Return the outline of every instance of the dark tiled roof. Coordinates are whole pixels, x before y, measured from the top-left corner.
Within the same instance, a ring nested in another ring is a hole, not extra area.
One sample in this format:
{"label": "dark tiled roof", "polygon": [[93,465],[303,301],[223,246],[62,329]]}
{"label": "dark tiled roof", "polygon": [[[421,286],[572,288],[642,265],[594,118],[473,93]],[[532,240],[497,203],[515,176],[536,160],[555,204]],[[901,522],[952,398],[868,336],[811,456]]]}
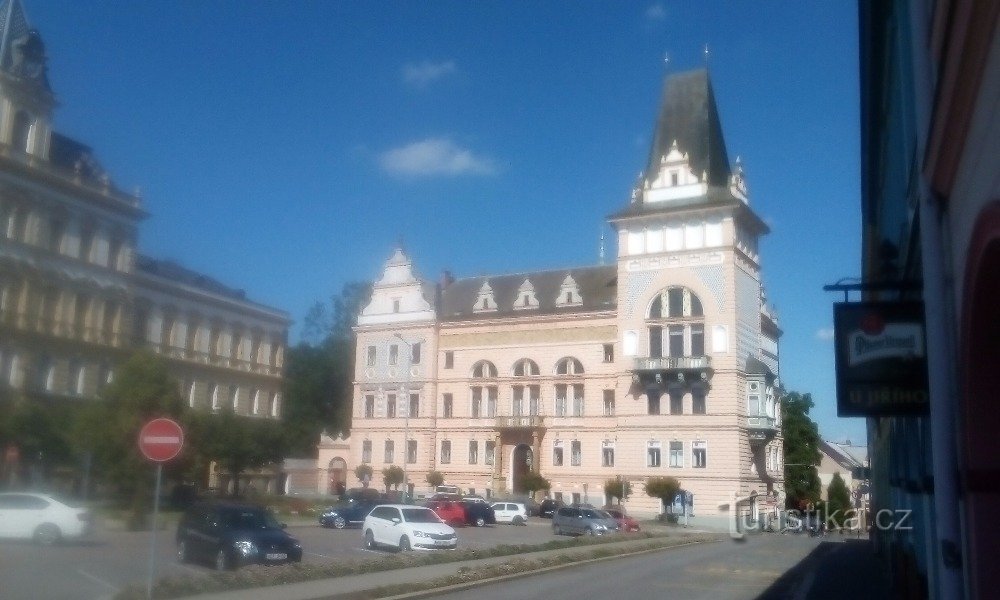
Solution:
{"label": "dark tiled roof", "polygon": [[745,371],[748,374],[752,374],[763,375],[771,377],[775,376],[774,372],[764,363],[755,357],[747,355]]}
{"label": "dark tiled roof", "polygon": [[687,209],[699,209],[730,206],[738,206],[742,203],[735,198],[727,188],[710,187],[706,195],[660,203],[647,204],[641,201],[633,202],[621,210],[609,216],[610,220],[667,212],[677,212]]}
{"label": "dark tiled roof", "polygon": [[137,269],[141,272],[193,287],[219,295],[239,300],[246,301],[246,295],[244,290],[231,288],[208,276],[191,270],[171,260],[161,260],[138,254],[136,263]]}
{"label": "dark tiled roof", "polygon": [[[440,313],[442,320],[457,320],[475,318],[488,318],[591,311],[615,308],[617,300],[617,269],[615,265],[607,265],[492,276],[483,276],[456,280],[441,291]],[[582,302],[579,306],[556,307],[556,302],[561,286],[567,275],[571,275],[577,284]],[[521,286],[526,278],[533,286],[539,304],[537,308],[515,310],[513,306]],[[482,284],[488,281],[498,308],[494,311],[473,312]]]}
{"label": "dark tiled roof", "polygon": [[661,157],[668,153],[672,143],[676,140],[681,151],[688,153],[692,170],[699,178],[703,171],[707,171],[709,185],[728,187],[731,171],[715,100],[707,70],[700,69],[669,76],[665,81],[663,95],[646,172],[647,176],[652,176],[658,171]]}

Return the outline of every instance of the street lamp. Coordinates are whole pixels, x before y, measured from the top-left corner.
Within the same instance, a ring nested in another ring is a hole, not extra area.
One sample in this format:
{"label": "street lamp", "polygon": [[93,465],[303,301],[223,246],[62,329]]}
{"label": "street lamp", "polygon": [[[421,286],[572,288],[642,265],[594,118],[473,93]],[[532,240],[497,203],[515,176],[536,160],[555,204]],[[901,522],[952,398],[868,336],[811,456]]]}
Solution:
{"label": "street lamp", "polygon": [[405,414],[404,415],[404,437],[403,460],[404,493],[409,500],[408,473],[409,451],[409,430],[410,398],[409,383],[413,357],[413,345],[421,343],[424,340],[419,340],[412,342],[407,341],[399,333],[395,333],[393,337],[403,342],[407,348],[407,356],[405,372],[402,384],[402,391],[404,399]]}

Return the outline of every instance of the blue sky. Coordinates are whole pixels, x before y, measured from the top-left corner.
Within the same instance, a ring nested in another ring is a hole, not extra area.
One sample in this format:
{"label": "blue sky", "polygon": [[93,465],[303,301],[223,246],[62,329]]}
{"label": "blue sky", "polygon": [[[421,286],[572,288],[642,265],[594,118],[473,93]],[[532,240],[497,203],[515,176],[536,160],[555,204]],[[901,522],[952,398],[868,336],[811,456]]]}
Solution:
{"label": "blue sky", "polygon": [[308,306],[339,291],[345,282],[376,277],[400,235],[422,275],[435,279],[444,268],[462,276],[596,264],[604,217],[626,204],[631,184],[646,161],[664,73],[702,66],[705,43],[730,159],[743,158],[754,208],[773,228],[761,245],[765,281],[782,320],[782,377],[789,388],[814,394],[815,414],[825,438],[864,440],[864,421],[836,419],[832,332],[832,296],[821,285],[859,273],[860,204],[856,9],[852,3],[715,1],[663,2],[307,2],[219,1],[141,2],[24,0],[27,15],[46,40],[52,86],[60,99],[56,128],[91,145],[121,188],[140,188],[151,217],[141,228],[141,248],[150,255],[172,258],[248,292],[250,298],[285,309],[296,319],[293,340]]}

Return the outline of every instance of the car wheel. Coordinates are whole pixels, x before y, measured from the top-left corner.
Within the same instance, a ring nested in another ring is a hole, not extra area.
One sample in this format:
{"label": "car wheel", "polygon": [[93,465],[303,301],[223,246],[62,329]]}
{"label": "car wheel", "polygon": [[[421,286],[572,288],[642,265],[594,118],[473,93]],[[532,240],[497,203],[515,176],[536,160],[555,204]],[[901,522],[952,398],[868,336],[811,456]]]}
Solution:
{"label": "car wheel", "polygon": [[364,544],[366,549],[373,550],[376,548],[376,544],[374,540],[373,532],[370,530],[366,530],[364,537]]}
{"label": "car wheel", "polygon": [[515,516],[512,520],[512,524],[516,526],[523,525],[525,525],[525,521],[524,518],[518,515],[519,516]]}
{"label": "car wheel", "polygon": [[344,529],[346,526],[346,520],[342,517],[336,517],[333,521],[334,528],[339,529]]}
{"label": "car wheel", "polygon": [[188,550],[187,552],[186,542],[180,541],[177,547],[177,559],[179,563],[186,563],[189,561]]}
{"label": "car wheel", "polygon": [[406,552],[411,550],[410,542],[408,537],[404,535],[400,538],[398,546],[400,552]]}
{"label": "car wheel", "polygon": [[61,531],[57,525],[50,523],[44,523],[37,527],[34,534],[34,538],[37,543],[44,546],[50,546],[59,542],[61,538]]}
{"label": "car wheel", "polygon": [[215,559],[215,566],[216,570],[221,571],[225,571],[230,570],[231,566],[229,558],[224,550],[220,549],[217,553]]}
{"label": "car wheel", "polygon": [[482,517],[477,517],[475,521],[475,526],[477,527],[481,527],[485,526],[486,522],[484,518]]}
{"label": "car wheel", "polygon": [[591,537],[595,535],[595,531],[591,528],[587,528],[584,533],[588,536],[592,536]]}

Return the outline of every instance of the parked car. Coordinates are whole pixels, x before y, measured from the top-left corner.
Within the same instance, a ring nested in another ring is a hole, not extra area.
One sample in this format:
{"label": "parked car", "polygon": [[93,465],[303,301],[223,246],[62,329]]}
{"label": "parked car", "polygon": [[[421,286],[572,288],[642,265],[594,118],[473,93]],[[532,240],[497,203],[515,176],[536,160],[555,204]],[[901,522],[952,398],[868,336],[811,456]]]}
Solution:
{"label": "parked car", "polygon": [[618,524],[619,530],[627,532],[636,532],[640,531],[640,526],[636,520],[617,509],[613,509],[609,508],[604,510],[614,518]]}
{"label": "parked car", "polygon": [[356,500],[352,498],[347,501],[334,506],[328,507],[321,513],[318,519],[320,524],[324,527],[332,527],[338,529],[343,529],[348,526],[360,526],[373,507],[378,503],[365,500]]}
{"label": "parked car", "polygon": [[414,549],[456,548],[458,540],[455,530],[439,518],[436,513],[429,508],[397,504],[375,506],[363,523],[364,541],[366,548],[373,549],[379,546],[391,546],[403,551]]}
{"label": "parked car", "polygon": [[465,523],[478,527],[482,527],[488,524],[496,524],[497,521],[494,509],[490,505],[484,501],[472,500],[463,500],[462,504],[464,508],[466,517]]}
{"label": "parked car", "polygon": [[552,527],[555,535],[572,534],[593,536],[618,531],[618,524],[611,515],[595,509],[571,507],[560,507],[553,516]]}
{"label": "parked car", "polygon": [[539,506],[538,516],[545,518],[552,518],[555,511],[564,505],[561,501],[552,499],[545,499]]}
{"label": "parked car", "polygon": [[528,516],[528,511],[524,504],[515,502],[496,502],[491,505],[495,514],[495,518],[498,523],[510,523],[514,525],[526,525]]}
{"label": "parked car", "polygon": [[466,522],[466,513],[465,508],[462,502],[451,500],[431,500],[426,502],[426,507],[434,511],[443,522],[452,525],[464,525]]}
{"label": "parked car", "polygon": [[197,561],[209,561],[220,571],[233,569],[248,564],[270,564],[301,561],[302,549],[299,541],[284,531],[285,525],[277,522],[271,512],[263,506],[230,502],[210,502],[196,505],[186,512],[179,523],[176,536],[177,557],[180,562]]}
{"label": "parked car", "polygon": [[80,538],[89,533],[92,523],[91,513],[83,508],[77,507],[46,494],[26,493],[0,493],[0,538],[34,539],[38,544],[51,545],[63,540]]}

